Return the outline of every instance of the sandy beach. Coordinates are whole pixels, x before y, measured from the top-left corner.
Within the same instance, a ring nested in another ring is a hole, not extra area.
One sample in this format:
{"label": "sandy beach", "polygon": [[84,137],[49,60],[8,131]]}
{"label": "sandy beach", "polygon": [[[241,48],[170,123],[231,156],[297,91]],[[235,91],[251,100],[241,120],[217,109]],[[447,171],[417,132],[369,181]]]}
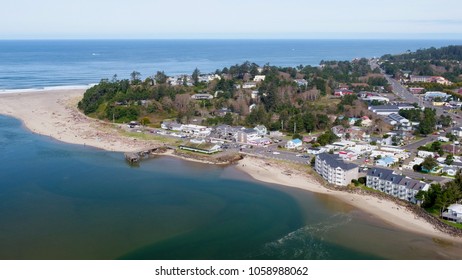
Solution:
{"label": "sandy beach", "polygon": [[385,199],[381,199],[371,196],[332,190],[326,188],[309,175],[300,171],[294,170],[289,164],[269,162],[265,160],[253,157],[247,157],[239,162],[238,168],[257,180],[269,183],[277,184],[301,189],[316,193],[331,195],[342,201],[366,212],[384,221],[389,224],[405,230],[425,235],[457,242],[462,242],[461,238],[454,237],[438,230],[422,218],[417,216],[413,213],[405,208],[391,201]]}
{"label": "sandy beach", "polygon": [[154,142],[148,142],[121,136],[116,126],[93,119],[87,117],[77,109],[77,105],[86,90],[80,89],[75,90],[49,90],[29,92],[20,92],[0,94],[0,114],[7,115],[17,118],[23,121],[24,125],[33,132],[51,137],[60,141],[73,144],[86,145],[106,150],[126,152],[139,150],[143,148],[152,146]]}
{"label": "sandy beach", "polygon": [[[142,141],[120,135],[116,126],[87,117],[77,110],[76,105],[83,95],[84,90],[49,90],[33,92],[0,94],[0,114],[7,115],[20,119],[28,129],[35,133],[45,135],[67,143],[86,145],[102,149],[121,152],[138,150],[158,144],[151,141]],[[291,168],[281,163],[269,163],[261,159],[246,157],[236,165],[239,169],[249,174],[255,179],[260,181],[298,188],[312,192],[331,195],[378,218],[392,225],[421,234],[458,242],[462,242],[461,238],[455,238],[436,229],[430,224],[404,208],[390,201],[369,196],[326,189],[308,174],[291,169],[290,173],[285,171]]]}

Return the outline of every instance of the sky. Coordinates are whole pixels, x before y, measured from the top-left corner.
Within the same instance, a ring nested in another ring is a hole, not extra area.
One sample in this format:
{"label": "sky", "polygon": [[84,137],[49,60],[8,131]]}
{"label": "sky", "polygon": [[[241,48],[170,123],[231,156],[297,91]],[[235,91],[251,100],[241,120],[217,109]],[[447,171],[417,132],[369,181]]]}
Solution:
{"label": "sky", "polygon": [[462,39],[462,0],[385,0],[381,1],[361,0],[278,0],[195,0],[172,0],[168,1],[148,0],[16,0],[3,2],[0,9],[0,39],[231,39],[235,38],[276,39],[394,39]]}

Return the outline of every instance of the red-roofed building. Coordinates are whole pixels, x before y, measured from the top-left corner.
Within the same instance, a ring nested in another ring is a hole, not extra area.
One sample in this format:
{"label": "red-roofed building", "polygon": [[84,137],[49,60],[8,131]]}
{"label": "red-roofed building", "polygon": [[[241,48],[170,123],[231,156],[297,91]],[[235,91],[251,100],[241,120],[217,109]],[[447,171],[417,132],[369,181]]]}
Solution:
{"label": "red-roofed building", "polygon": [[354,94],[354,92],[350,90],[348,90],[336,89],[334,93],[335,96],[341,96],[350,95]]}
{"label": "red-roofed building", "polygon": [[410,90],[409,91],[414,94],[418,94],[422,93],[425,89],[426,88],[418,87],[412,87],[408,89]]}

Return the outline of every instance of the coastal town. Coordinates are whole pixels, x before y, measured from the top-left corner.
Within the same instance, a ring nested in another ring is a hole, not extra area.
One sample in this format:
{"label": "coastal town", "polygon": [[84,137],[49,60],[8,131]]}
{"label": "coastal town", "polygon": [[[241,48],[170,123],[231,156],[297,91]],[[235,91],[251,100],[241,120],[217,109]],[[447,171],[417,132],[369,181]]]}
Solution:
{"label": "coastal town", "polygon": [[[191,160],[216,164],[237,163],[240,169],[263,181],[302,188],[314,192],[329,194],[372,212],[369,199],[343,192],[357,192],[380,196],[381,209],[373,210],[388,222],[413,230],[420,226],[404,216],[414,218],[416,212],[397,211],[404,206],[414,210],[423,207],[431,209],[428,216],[445,225],[454,226],[455,231],[442,229],[458,236],[457,227],[462,217],[460,201],[440,200],[443,192],[460,187],[452,185],[459,179],[462,160],[460,143],[462,136],[462,103],[458,97],[462,92],[462,84],[450,81],[442,76],[413,75],[411,71],[401,70],[389,74],[386,65],[390,62],[383,58],[356,59],[351,62],[325,62],[317,67],[284,68],[267,66],[262,67],[247,62],[210,74],[202,74],[196,69],[192,75],[168,76],[160,72],[141,81],[140,74],[134,71],[130,80],[103,80],[97,85],[85,90],[71,90],[60,96],[51,91],[40,94],[41,98],[31,98],[30,94],[4,94],[0,108],[3,114],[20,117],[31,131],[66,142],[86,145],[113,151],[126,152],[126,159],[132,164],[142,164],[141,159],[154,151]],[[386,196],[391,200],[387,210],[383,207]],[[33,108],[32,112],[20,104],[26,103]]]}
{"label": "coastal town", "polygon": [[378,278],[454,278],[455,262],[462,262],[462,19],[462,1],[249,1],[242,2],[218,1],[34,1],[5,1],[0,14],[0,151],[0,279],[92,279],[97,278],[154,280],[189,279],[322,279],[351,278],[362,280],[378,274]]}
{"label": "coastal town", "polygon": [[[462,87],[454,89],[454,95],[444,91],[429,90],[415,85],[421,83],[450,86],[452,82],[441,76],[425,76],[411,75],[409,71],[398,79],[380,69],[381,59],[370,59],[368,63],[372,69],[379,70],[377,76],[386,79],[388,85],[376,87],[369,91],[352,89],[346,84],[339,84],[327,98],[334,102],[347,99],[358,100],[367,110],[356,116],[338,115],[328,115],[331,125],[322,130],[302,134],[297,131],[297,122],[292,122],[293,132],[290,127],[283,132],[284,125],[281,121],[280,130],[272,130],[261,123],[251,127],[230,124],[204,125],[206,119],[203,115],[193,116],[183,123],[177,119],[161,120],[159,129],[142,124],[143,120],[131,122],[120,127],[131,133],[157,135],[175,140],[174,149],[205,155],[204,160],[213,160],[213,155],[228,154],[237,154],[310,166],[327,184],[338,187],[362,186],[366,189],[374,190],[413,204],[422,205],[425,195],[433,184],[442,185],[453,180],[462,167],[460,140],[462,136],[461,102],[457,94],[462,93]],[[261,93],[260,88],[266,77],[262,68],[257,68],[255,74],[245,73],[246,79],[239,84],[235,84],[235,89],[249,95],[252,101],[248,108],[250,115],[266,95]],[[197,82],[207,85],[222,79],[223,75],[211,74],[194,76],[194,74],[165,78],[170,87],[181,86],[193,87]],[[462,222],[461,204],[449,203],[441,208],[440,217],[458,223]],[[210,93],[204,91],[190,95],[191,101],[198,103],[214,101],[224,91],[217,91]],[[227,107],[222,107],[212,112],[213,117],[235,119],[239,113]],[[427,118],[436,118],[430,127],[426,127],[414,116],[423,112]],[[300,88],[306,87],[309,83],[306,79],[295,76],[289,82]],[[331,135],[328,141],[317,141]],[[182,153],[186,158],[192,155]],[[140,102],[146,105],[147,99]],[[138,158],[131,159],[138,162]]]}

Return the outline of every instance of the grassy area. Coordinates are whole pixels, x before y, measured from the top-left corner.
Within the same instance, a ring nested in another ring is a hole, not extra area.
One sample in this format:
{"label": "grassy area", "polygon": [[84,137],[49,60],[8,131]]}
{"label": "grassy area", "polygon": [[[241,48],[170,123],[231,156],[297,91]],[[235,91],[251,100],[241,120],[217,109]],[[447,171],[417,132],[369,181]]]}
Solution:
{"label": "grassy area", "polygon": [[177,149],[176,150],[176,154],[179,155],[191,155],[195,157],[200,157],[205,159],[213,157],[213,154],[208,154],[196,152],[187,150]]}
{"label": "grassy area", "polygon": [[457,228],[462,229],[462,224],[452,222],[442,219],[440,219],[442,222],[453,227]]}
{"label": "grassy area", "polygon": [[313,102],[315,106],[322,107],[320,108],[326,107],[335,108],[335,110],[337,106],[341,101],[341,99],[339,98],[331,98],[331,96],[325,95],[327,96],[322,96],[321,94],[320,98]]}
{"label": "grassy area", "polygon": [[462,224],[460,224],[448,221],[440,218],[440,211],[439,209],[435,209],[431,208],[433,209],[424,209],[433,216],[437,218],[444,223],[455,228],[457,228],[462,229]]}
{"label": "grassy area", "polygon": [[142,140],[151,141],[157,141],[168,144],[175,144],[175,145],[184,143],[183,142],[183,140],[167,137],[160,135],[146,133],[132,132],[122,131],[124,130],[120,131],[120,134],[126,137],[130,137]]}
{"label": "grassy area", "polygon": [[174,114],[165,112],[155,112],[157,113],[152,113],[147,115],[146,117],[148,117],[151,123],[148,125],[151,127],[160,128],[161,126],[162,121],[167,120],[169,119],[173,121],[176,120],[176,116]]}
{"label": "grassy area", "polygon": [[367,187],[367,186],[363,184],[359,184],[358,186],[355,186],[364,190],[378,193],[382,193],[381,191],[373,189],[374,188]]}

